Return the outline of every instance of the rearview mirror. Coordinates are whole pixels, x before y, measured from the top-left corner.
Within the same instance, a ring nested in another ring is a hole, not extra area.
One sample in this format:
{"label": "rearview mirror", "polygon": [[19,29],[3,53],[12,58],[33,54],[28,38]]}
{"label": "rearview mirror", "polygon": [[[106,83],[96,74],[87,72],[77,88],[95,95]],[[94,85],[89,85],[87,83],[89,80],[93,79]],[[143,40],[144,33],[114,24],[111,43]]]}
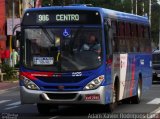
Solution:
{"label": "rearview mirror", "polygon": [[21,32],[20,31],[16,31],[16,40],[20,40],[19,41],[21,40]]}
{"label": "rearview mirror", "polygon": [[20,31],[16,31],[16,36],[13,36],[12,41],[12,48],[15,49],[20,47],[21,37],[21,32]]}

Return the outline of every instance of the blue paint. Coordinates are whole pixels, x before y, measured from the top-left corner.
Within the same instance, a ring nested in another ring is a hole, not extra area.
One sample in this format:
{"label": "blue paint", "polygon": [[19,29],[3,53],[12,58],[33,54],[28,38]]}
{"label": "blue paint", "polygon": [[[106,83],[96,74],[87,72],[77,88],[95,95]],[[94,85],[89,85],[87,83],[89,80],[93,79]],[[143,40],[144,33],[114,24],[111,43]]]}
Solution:
{"label": "blue paint", "polygon": [[67,28],[65,28],[63,32],[63,36],[65,37],[69,37],[71,34],[71,30]]}

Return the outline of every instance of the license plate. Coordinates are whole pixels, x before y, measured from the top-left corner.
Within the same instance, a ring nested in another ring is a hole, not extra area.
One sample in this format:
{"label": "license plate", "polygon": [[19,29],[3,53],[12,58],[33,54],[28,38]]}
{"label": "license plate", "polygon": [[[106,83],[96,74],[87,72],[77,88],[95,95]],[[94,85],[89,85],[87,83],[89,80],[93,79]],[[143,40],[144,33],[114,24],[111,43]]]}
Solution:
{"label": "license plate", "polygon": [[34,57],[33,59],[34,65],[53,65],[54,61],[53,57]]}
{"label": "license plate", "polygon": [[85,95],[85,100],[100,100],[100,95],[98,94],[87,94],[89,95]]}

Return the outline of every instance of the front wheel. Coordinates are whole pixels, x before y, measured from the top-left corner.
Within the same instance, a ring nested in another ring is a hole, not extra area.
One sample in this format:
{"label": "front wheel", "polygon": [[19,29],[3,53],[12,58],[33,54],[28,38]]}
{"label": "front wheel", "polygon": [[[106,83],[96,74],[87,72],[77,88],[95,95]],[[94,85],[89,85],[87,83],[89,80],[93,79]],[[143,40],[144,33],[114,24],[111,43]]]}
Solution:
{"label": "front wheel", "polygon": [[115,84],[113,91],[112,103],[111,101],[111,103],[107,105],[107,108],[108,112],[113,112],[113,111],[117,105],[118,103],[118,86],[117,88]]}

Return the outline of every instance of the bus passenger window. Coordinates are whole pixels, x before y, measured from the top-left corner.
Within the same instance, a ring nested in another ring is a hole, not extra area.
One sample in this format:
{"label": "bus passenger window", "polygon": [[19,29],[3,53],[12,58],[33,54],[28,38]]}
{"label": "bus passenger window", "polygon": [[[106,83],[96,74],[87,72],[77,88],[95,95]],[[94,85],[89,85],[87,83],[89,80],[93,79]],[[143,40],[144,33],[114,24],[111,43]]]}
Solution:
{"label": "bus passenger window", "polygon": [[139,36],[140,48],[140,52],[144,52],[144,46],[145,48],[144,39],[144,28],[141,24],[138,28]]}
{"label": "bus passenger window", "polygon": [[151,52],[150,38],[149,32],[149,28],[147,27],[145,27],[144,30],[144,37],[145,43],[144,41],[145,45],[145,52]]}
{"label": "bus passenger window", "polygon": [[139,48],[138,38],[138,29],[136,24],[132,24],[131,26],[132,32],[132,39],[130,41],[131,48],[131,52],[138,52],[139,50],[138,46]]}
{"label": "bus passenger window", "polygon": [[131,24],[130,23],[126,23],[125,28],[125,36],[126,42],[127,52],[131,52],[131,46],[133,45],[130,44],[131,40]]}
{"label": "bus passenger window", "polygon": [[118,31],[119,29],[118,34],[118,38],[119,42],[120,52],[126,52],[126,47],[125,34],[125,26],[123,22],[119,22],[118,27]]}
{"label": "bus passenger window", "polygon": [[119,43],[117,39],[117,25],[116,21],[112,21],[112,27],[111,25],[112,33],[112,46],[113,52],[118,52],[119,50]]}

